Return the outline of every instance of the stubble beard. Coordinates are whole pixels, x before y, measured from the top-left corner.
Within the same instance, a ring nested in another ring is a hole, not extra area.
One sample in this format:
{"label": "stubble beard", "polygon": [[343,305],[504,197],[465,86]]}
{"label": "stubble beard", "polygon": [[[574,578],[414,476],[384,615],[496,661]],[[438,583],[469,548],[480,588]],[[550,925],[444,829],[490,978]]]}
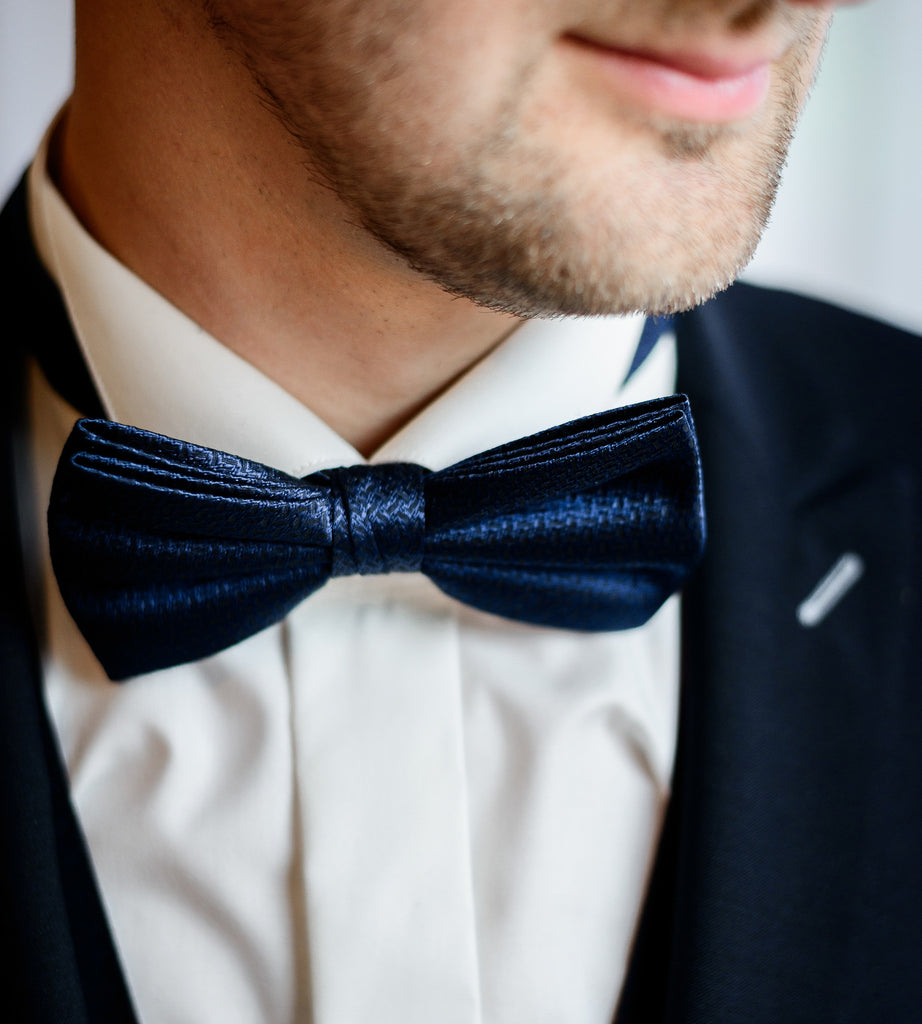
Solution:
{"label": "stubble beard", "polygon": [[[488,155],[458,168],[455,178],[432,181],[404,178],[354,181],[331,164],[322,171],[365,229],[420,274],[449,292],[486,307],[523,318],[634,313],[665,314],[690,309],[731,284],[751,259],[772,210],[796,117],[794,108],[788,122],[762,149],[756,167],[747,170],[746,186],[727,205],[701,198],[688,205],[668,192],[641,205],[631,197],[651,186],[643,166],[625,169],[609,187],[600,181],[580,194],[561,181],[561,172],[545,154],[520,146],[518,164],[528,169],[527,180],[514,182],[491,173]],[[664,162],[677,168],[695,163],[707,174],[729,130],[660,125],[658,143]]]}
{"label": "stubble beard", "polygon": [[[374,119],[375,76],[314,75],[307,103],[296,78],[273,74],[234,37],[231,44],[243,58],[263,102],[304,152],[307,175],[338,195],[350,218],[414,271],[450,293],[492,309],[525,318],[641,312],[663,314],[691,308],[729,285],[750,260],[769,217],[813,65],[812,47],[805,42],[775,86],[771,110],[760,125],[700,125],[627,115],[622,125],[626,156],[614,169],[574,167],[565,154],[534,143],[521,129],[521,113],[514,93],[484,137],[454,151],[453,159],[432,167],[397,147]],[[219,33],[228,27],[214,18]]]}

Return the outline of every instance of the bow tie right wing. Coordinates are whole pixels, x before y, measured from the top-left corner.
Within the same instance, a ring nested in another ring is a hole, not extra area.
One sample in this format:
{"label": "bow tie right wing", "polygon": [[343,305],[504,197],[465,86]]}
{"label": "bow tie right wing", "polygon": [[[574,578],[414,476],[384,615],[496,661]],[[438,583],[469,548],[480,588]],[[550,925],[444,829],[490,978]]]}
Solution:
{"label": "bow tie right wing", "polygon": [[590,631],[627,629],[641,625],[686,581],[704,553],[705,529],[700,462],[688,401],[684,396],[672,396],[583,418],[486,452],[435,474],[426,482],[427,538],[423,569],[447,594],[482,610],[535,624]]}

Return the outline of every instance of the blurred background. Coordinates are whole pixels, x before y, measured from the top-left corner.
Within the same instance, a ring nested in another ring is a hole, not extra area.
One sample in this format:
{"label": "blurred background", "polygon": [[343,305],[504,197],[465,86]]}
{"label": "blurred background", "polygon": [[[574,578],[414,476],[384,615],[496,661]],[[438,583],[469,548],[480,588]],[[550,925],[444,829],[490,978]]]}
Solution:
{"label": "blurred background", "polygon": [[[797,137],[772,222],[747,277],[752,280],[814,294],[922,332],[922,263],[916,238],[922,228],[922,64],[917,54],[922,31],[921,0],[875,0],[839,13],[830,38],[823,71]],[[71,39],[72,28],[71,0],[0,0],[0,197],[4,197],[14,185],[53,114],[67,93],[72,69]]]}

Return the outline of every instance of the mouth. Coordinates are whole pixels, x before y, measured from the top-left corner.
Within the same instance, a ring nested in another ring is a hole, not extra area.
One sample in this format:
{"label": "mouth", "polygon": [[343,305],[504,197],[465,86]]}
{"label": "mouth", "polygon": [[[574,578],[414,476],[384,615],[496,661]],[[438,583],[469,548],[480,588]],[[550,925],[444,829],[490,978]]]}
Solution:
{"label": "mouth", "polygon": [[716,125],[743,121],[755,115],[763,105],[770,89],[773,66],[778,57],[767,52],[725,56],[703,50],[662,53],[647,50],[622,48],[574,35],[566,35],[563,40],[581,59],[590,63],[604,83],[619,99],[650,113],[681,121]]}

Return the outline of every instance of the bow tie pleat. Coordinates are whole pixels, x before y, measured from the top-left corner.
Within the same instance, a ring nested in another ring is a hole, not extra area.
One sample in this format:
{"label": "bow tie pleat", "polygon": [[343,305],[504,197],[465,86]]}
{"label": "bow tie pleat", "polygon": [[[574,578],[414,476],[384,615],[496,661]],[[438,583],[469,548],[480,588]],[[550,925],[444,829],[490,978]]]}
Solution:
{"label": "bow tie pleat", "polygon": [[539,625],[586,630],[624,629],[640,625],[683,583],[702,554],[704,526],[697,447],[686,399],[677,396],[589,417],[507,444],[434,473],[412,463],[360,466],[318,472],[300,480],[256,462],[107,421],[79,420],[62,453],[49,507],[49,534],[53,563],[65,603],[110,677],[117,679],[210,655],[276,622],[333,575],[423,571],[447,594],[485,611]]}

